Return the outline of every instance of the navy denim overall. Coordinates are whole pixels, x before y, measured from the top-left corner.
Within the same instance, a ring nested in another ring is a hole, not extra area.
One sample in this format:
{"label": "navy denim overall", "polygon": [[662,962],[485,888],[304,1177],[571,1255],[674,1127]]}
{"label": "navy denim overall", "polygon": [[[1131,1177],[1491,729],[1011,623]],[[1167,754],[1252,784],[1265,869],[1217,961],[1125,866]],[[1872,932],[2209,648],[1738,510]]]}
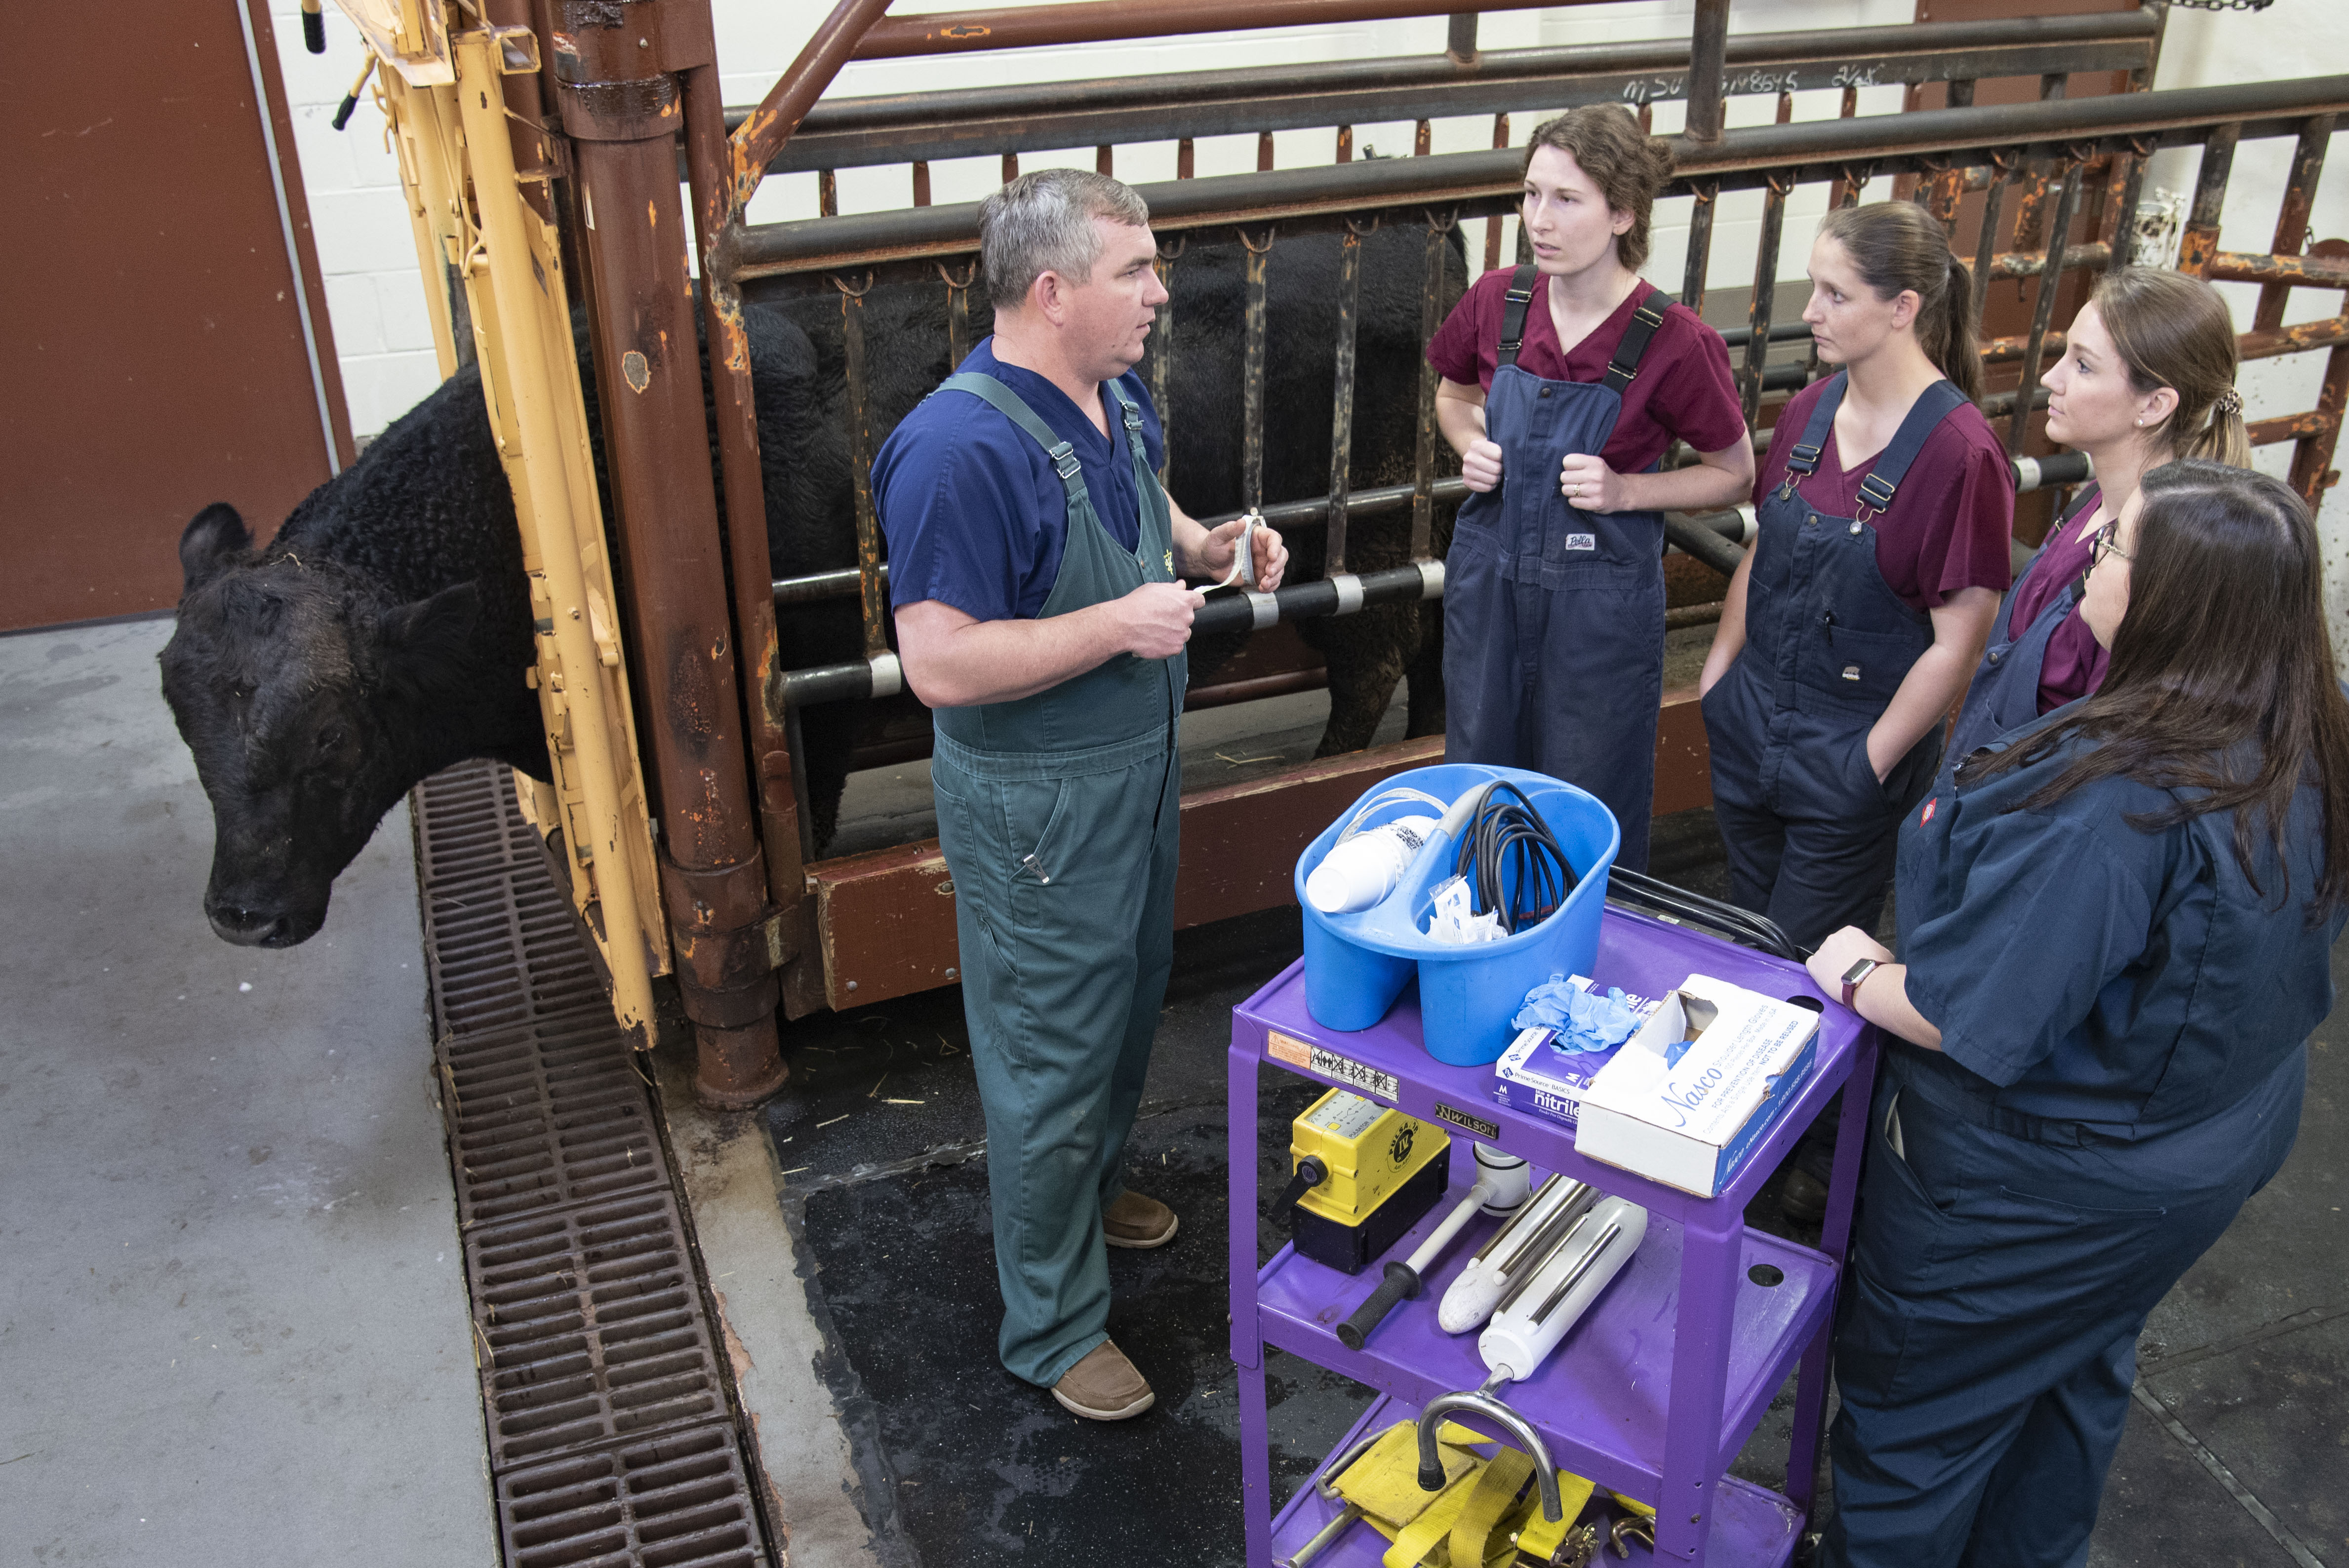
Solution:
{"label": "navy denim overall", "polygon": [[2010,618],[2023,584],[2045,559],[2044,549],[2024,569],[2002,604],[1982,660],[1973,676],[1951,736],[1943,773],[1951,775],[1969,755],[2002,734],[2033,723],[2040,716],[2038,695],[2048,641],[2078,603],[2085,586],[2085,575],[2051,600],[2019,637],[2013,634]]}
{"label": "navy denim overall", "polygon": [[1533,769],[1585,789],[1609,808],[1621,830],[1620,866],[1640,871],[1647,863],[1663,655],[1662,518],[1656,511],[1585,512],[1561,495],[1560,465],[1568,452],[1599,453],[1616,426],[1627,388],[1671,300],[1660,290],[1647,290],[1601,382],[1542,379],[1516,365],[1527,309],[1544,285],[1532,267],[1520,267],[1507,293],[1496,371],[1485,403],[1486,435],[1504,449],[1502,483],[1463,502],[1446,562],[1444,661],[1447,718],[1445,759]]}
{"label": "navy denim overall", "polygon": [[[1715,813],[1727,853],[1733,901],[1768,916],[1806,949],[1846,923],[1872,930],[1881,910],[1901,813],[1930,787],[1941,748],[1938,724],[1879,781],[1867,758],[1866,738],[1915,662],[1933,644],[1930,618],[1895,595],[1878,566],[1874,531],[1863,518],[1824,516],[1795,491],[1797,482],[1816,470],[1848,381],[1840,371],[1826,387],[1787,464],[1785,481],[1763,500],[1747,585],[1745,645],[1702,702],[1711,752]],[[1860,486],[1860,511],[1882,515],[1931,431],[1966,399],[1945,379],[1922,392]]]}

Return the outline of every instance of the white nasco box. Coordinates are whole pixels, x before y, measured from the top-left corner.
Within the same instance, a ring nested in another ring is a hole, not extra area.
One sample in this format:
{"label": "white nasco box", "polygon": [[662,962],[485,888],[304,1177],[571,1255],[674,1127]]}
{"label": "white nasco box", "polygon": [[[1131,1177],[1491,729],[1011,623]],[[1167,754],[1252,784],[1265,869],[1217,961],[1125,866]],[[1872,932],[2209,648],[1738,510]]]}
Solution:
{"label": "white nasco box", "polygon": [[1577,1151],[1698,1196],[1711,1198],[1729,1183],[1747,1151],[1797,1094],[1814,1068],[1819,1014],[1713,978],[1692,975],[1662,999],[1655,1013],[1593,1078],[1580,1099],[1576,1136]]}

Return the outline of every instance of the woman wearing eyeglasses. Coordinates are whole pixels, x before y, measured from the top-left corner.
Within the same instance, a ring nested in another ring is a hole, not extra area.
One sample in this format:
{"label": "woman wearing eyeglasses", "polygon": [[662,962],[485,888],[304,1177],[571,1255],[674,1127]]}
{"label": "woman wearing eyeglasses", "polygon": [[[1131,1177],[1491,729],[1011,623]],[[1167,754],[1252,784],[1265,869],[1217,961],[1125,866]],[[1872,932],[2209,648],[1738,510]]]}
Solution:
{"label": "woman wearing eyeglasses", "polygon": [[2208,461],[2179,461],[2148,472],[2116,520],[2094,538],[2081,616],[2110,663],[2097,692],[1973,756],[1903,820],[1898,859],[1899,958],[1855,927],[1834,932],[1809,963],[1814,978],[1892,1037],[1870,1114],[1860,1213],[1836,1340],[1841,1408],[1830,1441],[1837,1510],[1818,1561],[1840,1568],[2078,1562],[2131,1401],[2136,1341],[2149,1311],[2283,1162],[2298,1129],[2309,1034],[2332,1008],[2329,950],[2348,914],[2349,731],[2323,608],[2320,541],[2302,499],[2271,477]]}
{"label": "woman wearing eyeglasses", "polygon": [[1996,736],[2095,690],[2108,658],[2078,614],[2091,537],[2112,523],[2144,473],[2182,456],[2248,467],[2250,450],[2236,389],[2237,340],[2226,303],[2209,284],[2175,272],[2133,267],[2105,276],[2069,327],[2063,358],[2047,372],[2049,438],[2089,456],[2096,482],[2049,535],[2006,597],[1951,735],[1945,772]]}

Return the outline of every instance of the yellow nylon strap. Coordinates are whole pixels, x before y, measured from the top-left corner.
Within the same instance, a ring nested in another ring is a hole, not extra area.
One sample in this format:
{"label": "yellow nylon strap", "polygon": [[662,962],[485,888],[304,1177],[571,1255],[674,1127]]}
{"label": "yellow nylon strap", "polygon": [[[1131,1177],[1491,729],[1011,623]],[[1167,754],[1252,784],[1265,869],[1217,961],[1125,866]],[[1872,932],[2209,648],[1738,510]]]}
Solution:
{"label": "yellow nylon strap", "polygon": [[[1475,1479],[1484,1472],[1479,1468],[1453,1481],[1430,1508],[1397,1533],[1381,1560],[1383,1568],[1414,1568],[1429,1560],[1447,1541],[1453,1525],[1476,1491]],[[1481,1561],[1472,1568],[1482,1568]]]}
{"label": "yellow nylon strap", "polygon": [[1542,1563],[1551,1559],[1595,1492],[1595,1484],[1588,1479],[1560,1470],[1557,1477],[1562,1506],[1561,1518],[1556,1522],[1548,1522],[1537,1509],[1527,1519],[1517,1543],[1517,1550]]}
{"label": "yellow nylon strap", "polygon": [[1483,1470],[1464,1507],[1456,1517],[1448,1537],[1451,1568],[1483,1568],[1491,1553],[1492,1540],[1504,1516],[1513,1510],[1518,1491],[1533,1473],[1532,1458],[1519,1450],[1504,1447]]}
{"label": "yellow nylon strap", "polygon": [[1655,1507],[1618,1492],[1610,1492],[1610,1496],[1620,1506],[1642,1517],[1651,1520],[1656,1518],[1657,1511]]}
{"label": "yellow nylon strap", "polygon": [[[1418,1485],[1418,1456],[1415,1423],[1400,1422],[1384,1432],[1371,1448],[1332,1483],[1345,1501],[1361,1506],[1367,1517],[1399,1529],[1418,1518],[1444,1494],[1423,1491]],[[1466,1445],[1487,1441],[1464,1427],[1447,1423],[1439,1431],[1438,1454],[1449,1483],[1475,1469],[1483,1461]]]}

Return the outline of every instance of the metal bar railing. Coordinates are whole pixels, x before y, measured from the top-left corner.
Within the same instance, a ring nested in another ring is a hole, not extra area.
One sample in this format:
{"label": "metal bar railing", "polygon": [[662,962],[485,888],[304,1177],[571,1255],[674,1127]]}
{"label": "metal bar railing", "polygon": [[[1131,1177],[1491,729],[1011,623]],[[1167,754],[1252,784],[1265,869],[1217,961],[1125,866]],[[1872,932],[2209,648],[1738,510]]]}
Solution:
{"label": "metal bar railing", "polygon": [[[1328,571],[1320,580],[1212,602],[1195,624],[1201,634],[1352,612],[1389,601],[1441,596],[1441,563],[1430,560],[1433,507],[1460,500],[1465,486],[1434,472],[1433,371],[1422,365],[1421,414],[1413,483],[1355,490],[1350,482],[1361,241],[1381,221],[1423,218],[1427,240],[1421,339],[1441,325],[1452,227],[1463,217],[1513,206],[1516,154],[1484,152],[1197,180],[1144,188],[1157,227],[1174,240],[1159,263],[1167,275],[1190,236],[1236,231],[1245,253],[1242,499],[1278,528],[1323,527]],[[2210,142],[2196,206],[2212,232],[2233,141],[2244,135],[2296,135],[2306,149],[2312,123],[2349,103],[2349,77],[2213,91],[2130,96],[2125,121],[2105,98],[2069,102],[2052,91],[2037,104],[1904,116],[1882,125],[1843,120],[1727,130],[1709,148],[1682,139],[1681,190],[1697,197],[1691,234],[1690,292],[1700,301],[1715,191],[1728,185],[1765,187],[1748,326],[1732,333],[1744,351],[1743,399],[1751,423],[1765,391],[1803,386],[1816,364],[1768,363],[1771,346],[1806,341],[1806,326],[1772,321],[1777,238],[1794,185],[1829,179],[1847,201],[1877,172],[1908,170],[1930,175],[1920,198],[1950,207],[1970,188],[1986,191],[1976,255],[1979,291],[1994,275],[2038,279],[2029,334],[1987,345],[1986,360],[2022,362],[2018,387],[1982,399],[1985,413],[2004,419],[2019,490],[2084,480],[2085,461],[2067,453],[2037,461],[2019,455],[2029,414],[2045,404],[2037,367],[2065,341],[2051,318],[2064,274],[2108,267],[2126,243],[2127,205],[2112,195],[2136,188],[2147,153],[2161,146]],[[1320,498],[1271,500],[1263,490],[1269,263],[1276,232],[1338,232],[1340,243],[1330,491]],[[936,247],[938,253],[970,253],[968,208],[911,212],[746,232],[742,268],[794,291],[826,281],[849,292],[827,264],[854,260],[888,270],[878,246]],[[2206,274],[2281,285],[2349,287],[2349,263],[2322,257],[2219,253],[2206,245],[2199,263]],[[894,662],[869,638],[865,660],[784,676],[781,697],[786,707],[896,689]],[[1413,565],[1358,575],[1347,572],[1349,521],[1407,506],[1413,508]],[[2349,315],[2242,335],[2245,358],[2349,344]],[[859,593],[877,603],[886,568],[871,560],[863,571],[823,573],[774,584],[781,604]],[[2320,409],[2259,426],[2258,436],[2331,448],[2342,411]],[[1700,521],[1671,518],[1671,542],[1727,573],[1738,548]],[[2023,183],[2022,225],[2044,233],[2044,249],[1996,251],[2001,210],[2019,178]],[[1170,304],[1154,345],[1153,387],[1166,415],[1174,346]],[[1447,176],[1443,201],[1428,204],[1438,169]],[[2090,221],[2089,232],[2075,244],[2075,214]],[[2312,177],[2319,160],[2302,157],[2295,168]],[[867,458],[861,442],[855,459],[862,487]]]}
{"label": "metal bar railing", "polygon": [[[769,165],[769,172],[816,171],[1099,144],[1566,108],[1585,103],[1669,100],[1685,94],[1691,51],[1682,42],[1495,51],[1464,67],[1443,57],[1067,82],[834,100],[818,105]],[[2125,70],[2144,66],[2151,53],[2151,24],[2137,12],[2091,16],[1737,36],[1730,41],[1726,94],[1829,89],[1852,80],[1893,87],[1940,80],[1953,69],[1985,77],[2034,73],[2053,57],[2073,70]]]}
{"label": "metal bar railing", "polygon": [[1341,241],[1338,304],[1338,322],[1334,348],[1334,384],[1330,489],[1325,541],[1325,575],[1336,575],[1346,571],[1347,499],[1350,491],[1355,402],[1357,319],[1360,303],[1362,231],[1350,223]]}
{"label": "metal bar railing", "polygon": [[[2245,137],[2298,136],[2311,115],[2349,109],[2349,75],[2286,81],[1731,129],[1713,146],[1681,142],[1674,192],[1684,194],[1718,181],[1721,189],[1759,188],[1774,171],[1800,184],[1833,180],[1863,161],[1877,174],[1915,171],[1928,156],[1960,154],[1988,163],[1993,153],[2036,143],[2055,151],[2076,146],[2085,155],[2194,145],[2232,125]],[[1378,210],[1394,213],[1430,209],[1466,217],[1513,211],[1521,182],[1519,152],[1483,150],[1162,182],[1139,186],[1160,232],[1281,222],[1286,232],[1333,230]],[[976,248],[977,202],[750,226],[742,233],[735,266],[744,280],[969,254]]]}
{"label": "metal bar railing", "polygon": [[2028,338],[2021,358],[2021,373],[2006,442],[2009,457],[2020,455],[2026,436],[2032,397],[2037,388],[2043,346],[2051,325],[2055,299],[2061,286],[2064,250],[2075,205],[2081,187],[2081,162],[2067,162],[2047,232],[2045,260],[2038,280]]}

